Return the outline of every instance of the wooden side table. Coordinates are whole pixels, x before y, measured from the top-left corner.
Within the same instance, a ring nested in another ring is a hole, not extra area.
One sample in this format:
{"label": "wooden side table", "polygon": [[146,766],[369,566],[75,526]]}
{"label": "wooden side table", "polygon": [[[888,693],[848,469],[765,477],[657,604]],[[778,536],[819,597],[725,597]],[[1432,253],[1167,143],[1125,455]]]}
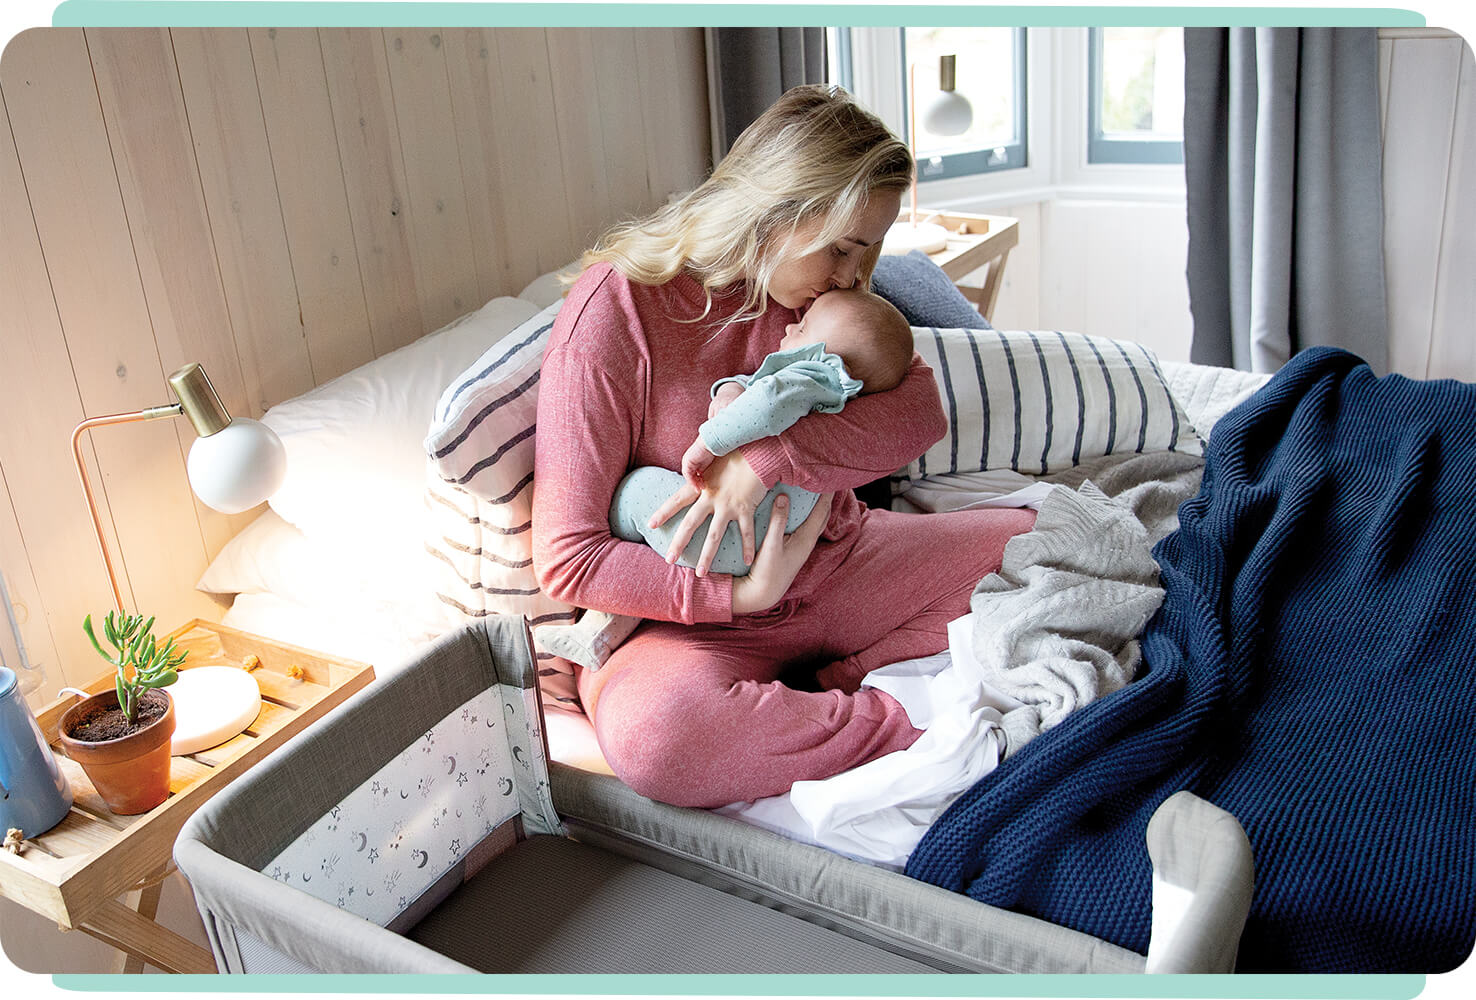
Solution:
{"label": "wooden side table", "polygon": [[[1009,253],[1019,242],[1018,219],[1012,217],[974,214],[929,212],[919,209],[918,222],[933,222],[944,227],[950,234],[945,248],[928,255],[958,286],[960,290],[986,318],[992,314]],[[987,268],[982,286],[957,284],[980,268]],[[905,209],[900,219],[905,220],[909,214]]]}
{"label": "wooden side table", "polygon": [[[131,956],[127,969],[138,972],[144,962],[173,973],[215,973],[212,954],[153,921],[161,880],[171,872],[173,842],[190,813],[277,747],[373,679],[371,665],[325,655],[198,619],[170,634],[189,655],[184,669],[210,665],[242,666],[247,655],[257,656],[260,665],[252,672],[261,690],[262,706],[257,718],[243,733],[218,746],[172,759],[169,797],[152,811],[136,816],[117,816],[107,809],[78,764],[65,757],[56,745],[58,721],[79,696],[69,694],[45,707],[36,716],[43,735],[51,743],[75,796],[73,807],[57,827],[26,839],[22,855],[0,852],[0,893],[68,929],[79,929]],[[92,694],[112,686],[111,671],[85,687]],[[137,892],[140,898],[138,910],[117,901],[119,894]]]}

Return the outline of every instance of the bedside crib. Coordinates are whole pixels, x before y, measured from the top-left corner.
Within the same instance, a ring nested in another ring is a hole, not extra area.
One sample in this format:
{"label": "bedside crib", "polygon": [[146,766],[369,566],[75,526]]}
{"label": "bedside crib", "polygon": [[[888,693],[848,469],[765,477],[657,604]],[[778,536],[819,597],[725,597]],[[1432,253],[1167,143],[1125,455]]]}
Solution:
{"label": "bedside crib", "polygon": [[1166,802],[1149,833],[1149,848],[1166,904],[1179,918],[1156,929],[1148,959],[1085,935],[1011,913],[700,810],[679,809],[643,799],[613,779],[547,764],[529,632],[521,619],[494,616],[437,640],[419,659],[369,687],[201,808],[180,833],[174,856],[193,887],[217,963],[223,972],[816,973],[982,971],[1222,971],[1230,968],[1250,897],[1250,852],[1234,818],[1186,793]]}

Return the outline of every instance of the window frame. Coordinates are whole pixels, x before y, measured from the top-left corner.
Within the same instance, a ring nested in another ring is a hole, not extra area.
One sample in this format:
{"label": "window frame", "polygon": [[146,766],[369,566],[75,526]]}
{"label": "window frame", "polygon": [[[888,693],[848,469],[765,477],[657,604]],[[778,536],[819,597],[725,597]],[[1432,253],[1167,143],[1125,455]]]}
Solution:
{"label": "window frame", "polygon": [[[1028,165],[1029,136],[1028,103],[1029,80],[1028,31],[1025,27],[1012,27],[1015,64],[1014,116],[1019,131],[1012,142],[999,146],[975,149],[925,157],[919,155],[919,183],[960,177],[973,177],[998,171],[1020,169]],[[898,28],[899,59],[903,68],[909,65],[906,47],[905,28]],[[904,109],[904,121],[909,128],[907,113]]]}
{"label": "window frame", "polygon": [[1089,165],[1112,164],[1155,165],[1183,165],[1183,140],[1110,137],[1104,133],[1101,120],[1103,99],[1102,80],[1105,34],[1104,27],[1089,27],[1087,31],[1087,161]]}

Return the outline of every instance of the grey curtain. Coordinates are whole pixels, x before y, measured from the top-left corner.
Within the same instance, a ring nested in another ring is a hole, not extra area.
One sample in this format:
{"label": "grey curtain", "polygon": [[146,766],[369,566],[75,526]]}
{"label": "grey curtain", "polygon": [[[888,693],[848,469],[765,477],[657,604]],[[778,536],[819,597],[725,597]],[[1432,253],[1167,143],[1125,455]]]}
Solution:
{"label": "grey curtain", "polygon": [[1387,371],[1387,328],[1382,241],[1382,188],[1376,28],[1185,28],[1184,140],[1189,236],[1187,275],[1193,324],[1192,361],[1255,371],[1274,371],[1298,351],[1314,345],[1341,346],[1359,355],[1381,374]]}
{"label": "grey curtain", "polygon": [[706,36],[714,163],[724,156],[742,130],[787,89],[806,83],[824,83],[826,78],[825,30],[819,27],[706,28]]}

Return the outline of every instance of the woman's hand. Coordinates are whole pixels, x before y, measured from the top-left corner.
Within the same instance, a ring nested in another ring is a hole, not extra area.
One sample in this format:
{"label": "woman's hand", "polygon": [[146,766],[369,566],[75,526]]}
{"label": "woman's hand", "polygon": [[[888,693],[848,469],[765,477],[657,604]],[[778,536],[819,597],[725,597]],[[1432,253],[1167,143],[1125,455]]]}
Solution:
{"label": "woman's hand", "polygon": [[691,504],[673,538],[666,555],[669,564],[676,561],[704,520],[711,514],[712,519],[696,568],[699,577],[706,575],[729,522],[737,522],[742,543],[743,561],[750,564],[755,560],[754,512],[766,493],[763,483],[738,449],[715,459],[703,472],[704,489],[700,493],[687,482],[658,509],[649,522],[650,527],[660,526],[685,505]]}
{"label": "woman's hand", "polygon": [[766,610],[782,600],[800,569],[808,559],[828,520],[833,494],[823,494],[804,522],[791,534],[786,536],[783,529],[787,523],[789,498],[782,493],[775,498],[770,521],[770,527],[747,576],[733,579],[732,608],[734,615],[751,613]]}

